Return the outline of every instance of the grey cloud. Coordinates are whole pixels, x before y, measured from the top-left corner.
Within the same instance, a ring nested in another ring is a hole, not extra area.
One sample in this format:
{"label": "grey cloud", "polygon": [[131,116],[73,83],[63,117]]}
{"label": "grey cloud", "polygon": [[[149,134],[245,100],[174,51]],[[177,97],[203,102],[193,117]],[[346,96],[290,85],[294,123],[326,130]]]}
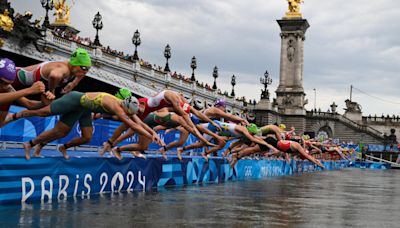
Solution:
{"label": "grey cloud", "polygon": [[[76,1],[72,14],[72,24],[81,31],[81,36],[94,37],[95,32],[90,22],[98,10],[103,16],[104,27],[100,34],[102,43],[127,53],[133,53],[133,46],[130,39],[137,28],[141,32],[142,44],[139,48],[139,55],[150,62],[164,67],[165,61],[162,52],[168,42],[172,48],[171,68],[179,72],[190,75],[191,71],[189,67],[191,57],[195,55],[198,61],[197,77],[204,82],[212,83],[212,69],[216,64],[220,69],[219,85],[222,89],[230,92],[231,88],[229,82],[232,74],[238,75],[237,95],[259,99],[261,86],[259,79],[267,68],[274,81],[270,90],[272,97],[279,82],[280,29],[275,20],[281,18],[287,9],[287,3],[283,1],[266,1],[262,0],[242,1],[236,0],[228,1],[196,0],[192,1],[176,0],[172,1],[152,0],[130,0],[98,1]],[[342,105],[344,99],[349,96],[347,91],[351,84],[379,97],[393,98],[400,95],[397,86],[400,82],[398,75],[400,55],[399,34],[397,22],[400,18],[400,2],[385,0],[366,2],[362,0],[336,0],[332,1],[306,0],[301,9],[303,15],[309,22],[311,26],[307,32],[305,44],[304,87],[308,91],[307,99],[313,100],[312,88],[316,88],[319,92],[317,103],[323,110],[327,109],[332,99],[342,99],[335,102]],[[19,11],[31,8],[35,15],[44,15],[44,11],[36,1],[15,0],[11,3]],[[360,95],[360,100],[365,101],[362,109],[372,113],[383,109],[393,111],[391,104],[372,102]]]}

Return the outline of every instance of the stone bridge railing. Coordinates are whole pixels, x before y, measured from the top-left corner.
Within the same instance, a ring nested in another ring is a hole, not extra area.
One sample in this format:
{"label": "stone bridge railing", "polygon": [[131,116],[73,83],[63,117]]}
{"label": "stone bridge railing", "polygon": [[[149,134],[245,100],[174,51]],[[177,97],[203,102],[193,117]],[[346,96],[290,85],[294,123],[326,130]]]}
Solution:
{"label": "stone bridge railing", "polygon": [[356,129],[370,134],[378,138],[384,139],[383,138],[383,133],[371,127],[364,125],[360,124],[349,119],[340,114],[336,113],[328,112],[311,112],[307,111],[307,117],[318,118],[324,119],[335,120],[339,121],[344,124],[348,126]]}
{"label": "stone bridge railing", "polygon": [[240,116],[245,107],[242,101],[238,101],[232,97],[226,96],[214,90],[211,90],[191,82],[166,73],[161,70],[153,68],[152,65],[142,64],[138,61],[134,62],[112,55],[97,48],[80,44],[55,35],[48,31],[45,40],[40,40],[39,44],[44,47],[45,52],[38,52],[33,45],[29,45],[22,49],[18,45],[14,40],[10,39],[0,48],[5,51],[40,61],[53,61],[63,59],[67,59],[72,51],[79,47],[86,49],[92,57],[93,65],[87,76],[118,87],[124,86],[131,89],[141,96],[151,96],[158,92],[167,88],[177,91],[182,92],[186,98],[195,100],[198,104],[202,103],[206,107],[212,105],[216,98],[224,98],[227,102],[227,112]]}
{"label": "stone bridge railing", "polygon": [[385,123],[398,124],[396,125],[400,124],[400,116],[391,116],[391,117],[387,115],[388,116],[374,116],[368,115],[370,116],[363,116],[362,119],[363,123]]}
{"label": "stone bridge railing", "polygon": [[[181,90],[185,90],[202,98],[209,101],[206,103],[212,103],[217,98],[223,98],[227,101],[228,105],[232,107],[232,112],[236,112],[233,109],[244,110],[243,102],[236,101],[234,98],[218,93],[214,90],[210,90],[204,87],[198,86],[194,83],[181,79],[177,78],[165,73],[145,64],[141,64],[138,62],[134,62],[126,60],[103,51],[99,48],[83,45],[57,36],[50,32],[48,32],[46,38],[46,45],[52,45],[64,49],[70,53],[78,47],[83,48],[88,51],[93,58],[93,60],[131,71],[136,71],[138,75],[143,77],[148,81],[156,82],[158,86],[163,88],[167,87],[177,88]],[[148,86],[150,90],[154,90],[153,86]]]}

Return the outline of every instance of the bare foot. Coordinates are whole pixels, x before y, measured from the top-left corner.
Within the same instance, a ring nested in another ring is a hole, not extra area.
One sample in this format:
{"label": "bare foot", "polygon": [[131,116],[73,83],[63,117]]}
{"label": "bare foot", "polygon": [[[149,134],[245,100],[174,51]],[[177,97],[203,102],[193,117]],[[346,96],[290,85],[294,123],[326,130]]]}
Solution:
{"label": "bare foot", "polygon": [[104,156],[105,152],[109,151],[111,150],[111,146],[108,142],[104,142],[103,144],[103,148],[99,151],[99,156],[102,157]]}
{"label": "bare foot", "polygon": [[177,156],[180,161],[182,161],[182,156],[183,148],[177,148]]}
{"label": "bare foot", "polygon": [[30,158],[30,151],[32,147],[31,147],[29,142],[24,142],[23,145],[24,150],[25,154],[26,161],[27,160],[31,159]]}
{"label": "bare foot", "polygon": [[227,150],[226,150],[222,153],[222,157],[227,157],[229,155],[229,151]]}
{"label": "bare foot", "polygon": [[164,147],[160,147],[159,150],[161,153],[165,153],[165,148]]}
{"label": "bare foot", "polygon": [[67,154],[67,149],[63,146],[65,145],[60,145],[62,146],[59,146],[58,150],[62,153],[64,158],[67,160],[69,159],[69,156]]}
{"label": "bare foot", "polygon": [[233,169],[238,160],[237,157],[238,156],[232,156],[232,160],[230,164],[230,167]]}
{"label": "bare foot", "polygon": [[3,126],[9,123],[14,121],[14,115],[16,115],[16,113],[8,113],[4,121],[3,122]]}
{"label": "bare foot", "polygon": [[205,160],[207,162],[208,162],[208,158],[207,154],[203,152],[201,155]]}
{"label": "bare foot", "polygon": [[166,152],[162,152],[162,156],[166,161],[167,159],[167,157]]}
{"label": "bare foot", "polygon": [[145,159],[147,159],[145,155],[140,152],[136,151],[132,152],[132,153],[135,157],[139,157]]}
{"label": "bare foot", "polygon": [[118,160],[122,160],[122,155],[121,154],[117,149],[117,147],[114,147],[111,151],[115,156]]}
{"label": "bare foot", "polygon": [[162,147],[158,150],[160,150],[162,157],[166,160],[167,160],[166,151],[164,148],[165,147]]}
{"label": "bare foot", "polygon": [[35,148],[34,152],[33,157],[40,157],[40,155],[41,151],[44,146],[45,145],[43,145],[39,143],[39,144],[36,145]]}

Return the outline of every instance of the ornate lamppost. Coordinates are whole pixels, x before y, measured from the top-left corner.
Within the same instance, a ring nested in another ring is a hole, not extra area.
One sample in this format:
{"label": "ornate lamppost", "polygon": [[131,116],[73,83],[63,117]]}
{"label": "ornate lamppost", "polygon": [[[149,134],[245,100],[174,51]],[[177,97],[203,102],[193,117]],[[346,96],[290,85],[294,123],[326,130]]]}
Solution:
{"label": "ornate lamppost", "polygon": [[166,59],[166,64],[164,70],[166,72],[170,72],[169,63],[168,65],[168,60],[171,56],[171,49],[169,45],[170,44],[167,44],[164,51],[164,56]]}
{"label": "ornate lamppost", "polygon": [[232,90],[230,95],[233,97],[235,97],[234,87],[236,84],[236,78],[234,74],[231,79]]}
{"label": "ornate lamppost", "polygon": [[102,17],[99,12],[95,15],[95,16],[92,22],[93,26],[96,30],[96,34],[95,39],[93,44],[96,46],[101,46],[99,39],[98,32],[99,29],[100,31],[103,27]]}
{"label": "ornate lamppost", "polygon": [[316,99],[317,93],[316,92],[316,88],[313,89],[314,93],[314,107],[315,113],[317,109],[316,108]]}
{"label": "ornate lamppost", "polygon": [[139,31],[137,30],[136,30],[132,38],[132,42],[135,46],[135,52],[134,50],[133,60],[135,61],[139,60],[138,54],[137,51],[137,45],[138,47],[141,43],[141,40]]}
{"label": "ornate lamppost", "polygon": [[194,71],[197,67],[197,62],[195,56],[193,56],[191,60],[191,62],[190,67],[192,68],[192,72],[191,81],[194,82],[196,81]]}
{"label": "ornate lamppost", "polygon": [[213,70],[214,83],[212,88],[215,90],[217,89],[216,80],[218,77],[218,69],[216,65]]}
{"label": "ornate lamppost", "polygon": [[260,78],[260,83],[264,85],[264,90],[262,90],[261,99],[268,99],[269,101],[269,92],[267,88],[272,82],[272,78],[269,77],[269,74],[267,70],[264,74],[264,75],[265,76]]}
{"label": "ornate lamppost", "polygon": [[53,9],[54,7],[54,5],[53,0],[41,0],[41,4],[44,9],[46,10],[46,14],[45,19],[42,25],[44,27],[49,28],[50,26],[48,14],[48,11]]}

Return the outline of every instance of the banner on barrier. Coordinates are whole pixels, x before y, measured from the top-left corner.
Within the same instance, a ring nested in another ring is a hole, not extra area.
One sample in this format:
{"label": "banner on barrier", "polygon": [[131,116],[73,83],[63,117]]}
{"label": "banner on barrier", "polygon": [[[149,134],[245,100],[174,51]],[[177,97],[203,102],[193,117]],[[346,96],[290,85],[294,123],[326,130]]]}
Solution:
{"label": "banner on barrier", "polygon": [[[44,202],[55,200],[64,200],[68,197],[75,196],[85,197],[97,193],[129,191],[150,191],[158,187],[196,184],[201,183],[217,183],[239,179],[259,179],[264,177],[289,175],[296,173],[317,171],[321,169],[306,161],[293,161],[289,164],[282,160],[240,160],[232,170],[226,159],[210,159],[208,163],[201,157],[184,158],[181,163],[176,157],[165,160],[161,157],[144,159],[136,158],[126,158],[120,161],[114,158],[80,157],[72,157],[69,161],[59,157],[38,158],[27,161],[23,158],[2,157],[0,161],[0,203],[13,202],[30,202],[40,200]],[[327,170],[345,168],[349,162],[323,162]]]}

